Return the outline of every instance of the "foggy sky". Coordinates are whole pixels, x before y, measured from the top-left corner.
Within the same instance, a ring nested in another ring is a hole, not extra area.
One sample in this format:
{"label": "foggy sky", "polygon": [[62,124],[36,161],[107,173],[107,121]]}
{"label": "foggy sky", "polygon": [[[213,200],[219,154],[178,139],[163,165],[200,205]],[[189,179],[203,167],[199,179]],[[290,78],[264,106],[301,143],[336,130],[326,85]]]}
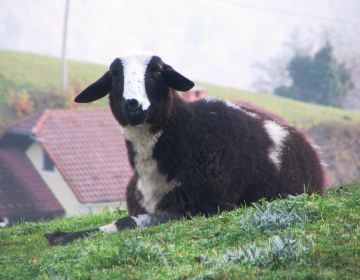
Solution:
{"label": "foggy sky", "polygon": [[[360,12],[360,0],[275,0],[271,1],[263,0],[155,0],[109,0],[105,1],[93,0],[70,0],[70,9],[68,26],[67,57],[71,59],[108,65],[122,53],[130,49],[139,49],[151,51],[190,79],[249,90],[252,78],[250,65],[258,61],[265,61],[278,54],[294,29],[300,28],[302,32],[316,38],[324,27],[334,28],[339,32],[348,32],[354,26],[338,23],[342,21],[360,23],[358,19]],[[0,48],[41,54],[60,57],[65,7],[65,0],[0,0]]]}

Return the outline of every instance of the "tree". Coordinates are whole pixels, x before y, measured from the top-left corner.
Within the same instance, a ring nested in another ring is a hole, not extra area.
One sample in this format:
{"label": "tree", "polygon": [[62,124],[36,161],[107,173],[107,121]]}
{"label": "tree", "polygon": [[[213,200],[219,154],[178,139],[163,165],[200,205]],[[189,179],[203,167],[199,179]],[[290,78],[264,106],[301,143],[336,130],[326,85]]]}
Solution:
{"label": "tree", "polygon": [[334,56],[332,48],[328,41],[313,57],[306,55],[300,55],[296,54],[289,62],[287,68],[290,77],[292,81],[292,85],[287,87],[283,86],[277,87],[274,92],[277,95],[283,96],[299,100],[337,107],[344,107],[346,95],[349,90],[353,88],[350,75],[346,69],[344,64],[339,63]]}
{"label": "tree", "polygon": [[274,93],[274,90],[278,87],[291,85],[291,81],[288,75],[287,67],[291,58],[296,55],[307,55],[311,53],[313,42],[307,37],[303,35],[299,29],[294,29],[290,35],[289,39],[283,43],[283,46],[277,55],[269,60],[265,62],[257,62],[251,65],[253,69],[253,78],[252,87],[256,90],[267,93]]}

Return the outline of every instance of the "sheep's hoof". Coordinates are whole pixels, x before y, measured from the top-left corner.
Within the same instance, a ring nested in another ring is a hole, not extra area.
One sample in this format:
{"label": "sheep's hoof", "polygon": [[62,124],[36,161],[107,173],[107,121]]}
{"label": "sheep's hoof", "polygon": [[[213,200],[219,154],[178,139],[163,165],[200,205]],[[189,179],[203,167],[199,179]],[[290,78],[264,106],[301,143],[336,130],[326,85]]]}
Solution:
{"label": "sheep's hoof", "polygon": [[52,232],[48,232],[44,234],[44,236],[47,240],[50,246],[61,245],[65,244],[67,243],[65,239],[63,238],[69,233],[64,232],[56,231]]}

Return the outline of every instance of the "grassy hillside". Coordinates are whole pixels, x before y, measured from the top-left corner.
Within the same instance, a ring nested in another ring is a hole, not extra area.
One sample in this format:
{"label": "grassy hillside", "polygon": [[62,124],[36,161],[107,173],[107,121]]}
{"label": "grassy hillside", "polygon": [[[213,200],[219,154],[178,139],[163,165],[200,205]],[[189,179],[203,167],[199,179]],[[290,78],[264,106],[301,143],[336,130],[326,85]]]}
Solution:
{"label": "grassy hillside", "polygon": [[278,96],[259,93],[252,93],[235,89],[227,88],[201,83],[197,83],[197,85],[202,86],[206,89],[206,93],[207,95],[231,101],[235,101],[239,100],[248,102],[268,110],[285,118],[290,124],[308,127],[314,125],[327,121],[333,121],[347,123],[356,123],[360,122],[360,112],[350,111],[343,109],[336,108],[309,103],[294,100]]}
{"label": "grassy hillside", "polygon": [[[35,90],[46,91],[52,90],[58,92],[60,91],[61,83],[61,68],[62,66],[60,58],[49,57],[40,55],[0,50],[0,100],[6,100],[9,96],[10,91],[13,90],[18,91],[24,88],[29,91]],[[68,60],[69,77],[68,80],[69,84],[73,79],[79,79],[84,86],[88,85],[93,82],[109,68],[107,66],[74,61]]]}
{"label": "grassy hillside", "polygon": [[[59,94],[61,85],[61,60],[57,58],[43,56],[34,54],[22,53],[10,51],[0,50],[0,131],[6,126],[39,110],[43,110],[46,104],[50,104],[49,108],[58,108],[63,106],[64,101],[59,102],[65,98],[62,94]],[[72,61],[68,61],[68,71],[69,75],[68,80],[69,87],[74,87],[74,83],[77,87],[83,88],[93,82],[107,70],[108,66]],[[10,96],[14,94],[22,93],[24,89],[30,94],[30,100],[25,99],[23,103],[31,102],[35,103],[35,110],[30,113],[18,116],[11,103]],[[94,106],[105,106],[108,102],[104,100],[98,103]],[[57,100],[53,102],[50,100]],[[39,105],[38,103],[44,103]]]}
{"label": "grassy hillside", "polygon": [[[36,99],[34,95],[42,94],[46,95],[47,92],[59,92],[61,81],[61,60],[57,58],[47,57],[39,55],[0,50],[0,127],[8,124],[18,119],[9,106],[8,101],[11,91],[18,92],[25,88],[28,92],[36,92],[31,96]],[[360,122],[360,113],[339,109],[296,101],[276,96],[258,93],[256,94],[244,91],[216,86],[203,83],[195,83],[199,86],[206,87],[206,95],[217,97],[223,99],[237,101],[239,100],[246,101],[269,110],[280,115],[292,124],[306,127],[326,121],[330,120],[347,123]],[[78,86],[78,90],[83,88],[95,81],[108,69],[108,65],[101,65],[79,62],[70,60],[68,63],[69,69],[69,86],[76,82]],[[98,106],[106,106],[107,100],[106,98],[96,104]]]}
{"label": "grassy hillside", "polygon": [[243,207],[231,212],[221,213],[211,218],[197,217],[187,221],[175,222],[140,230],[127,230],[112,234],[97,233],[84,240],[78,240],[65,246],[49,247],[43,235],[47,231],[59,229],[67,231],[82,230],[103,225],[116,219],[120,215],[109,208],[101,214],[54,220],[49,222],[25,223],[0,230],[0,279],[237,279],[360,279],[360,222],[360,182],[330,189],[324,197],[316,195],[292,197],[270,203],[266,202],[247,208]]}

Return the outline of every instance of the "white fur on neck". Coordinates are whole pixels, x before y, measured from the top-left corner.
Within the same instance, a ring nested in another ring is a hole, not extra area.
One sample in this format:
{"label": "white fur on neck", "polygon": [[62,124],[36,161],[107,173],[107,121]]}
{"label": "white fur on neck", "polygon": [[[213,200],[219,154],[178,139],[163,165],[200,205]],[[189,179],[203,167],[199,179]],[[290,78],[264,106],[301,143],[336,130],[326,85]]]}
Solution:
{"label": "white fur on neck", "polygon": [[155,212],[157,205],[166,194],[180,184],[175,181],[168,182],[165,174],[160,173],[157,167],[157,163],[153,156],[153,150],[157,141],[163,132],[161,131],[154,134],[150,132],[150,124],[144,124],[141,126],[134,127],[129,125],[123,128],[123,132],[126,139],[131,142],[136,153],[134,159],[136,172],[140,176],[137,185],[138,190],[142,193],[143,197],[141,204],[149,213]]}
{"label": "white fur on neck", "polygon": [[150,103],[146,93],[145,86],[145,73],[148,64],[153,55],[152,53],[148,52],[134,51],[130,51],[120,57],[122,63],[124,68],[124,90],[123,97],[127,100],[136,99],[142,107],[143,111],[149,109]]}

